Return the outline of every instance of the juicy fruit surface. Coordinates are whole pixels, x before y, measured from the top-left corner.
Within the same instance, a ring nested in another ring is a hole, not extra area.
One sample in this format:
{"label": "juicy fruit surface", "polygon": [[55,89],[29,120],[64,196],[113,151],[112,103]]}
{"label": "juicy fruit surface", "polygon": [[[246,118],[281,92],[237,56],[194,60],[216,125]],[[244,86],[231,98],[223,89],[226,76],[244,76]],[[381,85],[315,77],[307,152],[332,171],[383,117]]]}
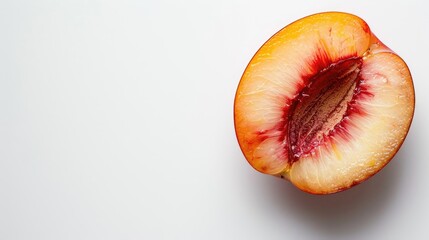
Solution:
{"label": "juicy fruit surface", "polygon": [[353,15],[335,12],[317,14],[298,20],[279,31],[262,46],[250,62],[243,75],[237,90],[234,107],[234,118],[237,137],[241,148],[246,158],[255,169],[261,172],[285,178],[304,191],[320,194],[337,192],[348,188],[366,179],[374,174],[390,161],[401,145],[409,129],[414,111],[414,91],[411,76],[405,62],[378,40],[363,20]]}

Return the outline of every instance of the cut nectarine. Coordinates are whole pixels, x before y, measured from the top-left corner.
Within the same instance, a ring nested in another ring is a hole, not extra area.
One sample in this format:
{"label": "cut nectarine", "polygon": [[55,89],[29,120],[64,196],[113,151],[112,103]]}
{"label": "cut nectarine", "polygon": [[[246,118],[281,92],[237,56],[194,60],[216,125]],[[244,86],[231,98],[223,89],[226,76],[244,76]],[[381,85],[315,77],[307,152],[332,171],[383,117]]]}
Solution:
{"label": "cut nectarine", "polygon": [[234,117],[236,133],[241,149],[249,163],[258,171],[287,179],[303,191],[318,194],[332,193],[347,189],[365,180],[380,170],[393,158],[407,135],[413,116],[415,99],[412,78],[407,66],[401,58],[378,40],[364,21],[358,17],[347,13],[329,12],[312,15],[299,20],[285,27],[269,39],[258,51],[248,65],[240,81],[236,94],[234,106]]}

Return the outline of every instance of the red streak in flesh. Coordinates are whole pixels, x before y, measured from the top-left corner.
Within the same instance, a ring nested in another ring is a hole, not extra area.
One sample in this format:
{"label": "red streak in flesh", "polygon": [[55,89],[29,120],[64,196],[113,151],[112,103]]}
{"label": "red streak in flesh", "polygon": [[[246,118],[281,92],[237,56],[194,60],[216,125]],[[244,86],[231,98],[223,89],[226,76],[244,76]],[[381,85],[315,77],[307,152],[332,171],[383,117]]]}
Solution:
{"label": "red streak in flesh", "polygon": [[[285,116],[282,122],[283,126],[283,135],[280,140],[285,143],[285,149],[289,163],[293,163],[299,160],[303,156],[309,154],[331,136],[336,133],[341,133],[347,136],[347,132],[345,127],[348,117],[354,113],[361,114],[365,114],[362,108],[357,104],[357,100],[369,92],[362,85],[362,80],[359,73],[362,66],[362,59],[359,57],[351,57],[329,65],[321,64],[329,67],[320,70],[313,76],[305,77],[304,81],[306,84],[291,102],[289,108],[285,110]],[[321,62],[315,61],[316,64]]]}

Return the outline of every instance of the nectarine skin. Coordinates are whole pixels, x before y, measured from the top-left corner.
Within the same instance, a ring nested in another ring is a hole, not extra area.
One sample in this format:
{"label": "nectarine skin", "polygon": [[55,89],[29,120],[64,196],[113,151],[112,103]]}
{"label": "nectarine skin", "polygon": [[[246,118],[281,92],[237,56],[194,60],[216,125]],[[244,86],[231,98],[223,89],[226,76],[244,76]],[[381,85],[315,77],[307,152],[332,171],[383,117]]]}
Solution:
{"label": "nectarine skin", "polygon": [[351,14],[336,12],[327,12],[312,15],[296,21],[279,31],[264,44],[254,56],[246,68],[238,86],[234,104],[234,121],[237,138],[241,149],[249,163],[260,172],[287,179],[300,189],[313,194],[328,194],[345,190],[367,179],[382,169],[393,157],[399,149],[407,134],[413,118],[415,97],[411,74],[405,62],[377,38],[363,20]]}

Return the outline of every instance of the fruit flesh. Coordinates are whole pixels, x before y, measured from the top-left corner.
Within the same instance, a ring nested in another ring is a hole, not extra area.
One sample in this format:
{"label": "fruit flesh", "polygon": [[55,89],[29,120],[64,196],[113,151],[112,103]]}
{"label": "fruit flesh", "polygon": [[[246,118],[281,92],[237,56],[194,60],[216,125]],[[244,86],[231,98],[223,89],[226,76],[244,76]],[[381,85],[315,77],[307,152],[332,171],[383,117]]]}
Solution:
{"label": "fruit flesh", "polygon": [[241,148],[246,158],[255,169],[261,172],[286,178],[299,188],[308,192],[321,194],[337,192],[348,188],[370,177],[388,163],[403,142],[411,122],[414,110],[414,91],[410,74],[404,61],[378,40],[363,20],[353,15],[342,13],[320,13],[297,21],[281,30],[265,43],[252,59],[245,71],[238,87],[234,107],[234,117],[237,136]]}

